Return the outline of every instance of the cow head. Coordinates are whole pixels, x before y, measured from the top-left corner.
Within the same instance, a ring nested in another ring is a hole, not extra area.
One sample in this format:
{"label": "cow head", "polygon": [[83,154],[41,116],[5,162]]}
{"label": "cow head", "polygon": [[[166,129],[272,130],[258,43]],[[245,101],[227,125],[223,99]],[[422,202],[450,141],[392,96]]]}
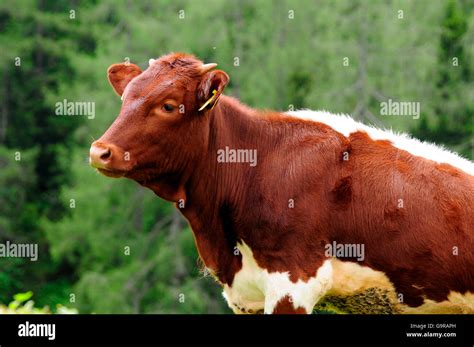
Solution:
{"label": "cow head", "polygon": [[176,200],[172,185],[178,185],[186,172],[192,172],[192,167],[202,155],[207,145],[209,130],[209,111],[213,106],[229,81],[229,77],[225,72],[213,69],[217,64],[204,64],[193,56],[182,54],[169,54],[156,60],[150,59],[149,66],[144,72],[136,65],[130,63],[114,64],[108,68],[108,78],[113,88],[122,99],[122,105],[119,115],[109,128],[90,148],[90,164],[101,173],[110,177],[125,177],[130,178],[152,189],[159,195],[170,200]]}

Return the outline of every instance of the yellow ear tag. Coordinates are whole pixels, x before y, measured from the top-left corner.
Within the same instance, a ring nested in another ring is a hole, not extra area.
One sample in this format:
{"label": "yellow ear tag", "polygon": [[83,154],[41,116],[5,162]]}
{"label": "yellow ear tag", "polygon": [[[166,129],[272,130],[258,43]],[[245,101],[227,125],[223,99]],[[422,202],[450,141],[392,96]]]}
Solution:
{"label": "yellow ear tag", "polygon": [[[198,111],[202,111],[209,103],[211,103],[216,96],[217,91],[215,90],[213,90],[213,94],[201,107]],[[213,106],[214,107],[215,103]],[[217,103],[217,100],[216,101]]]}
{"label": "yellow ear tag", "polygon": [[222,94],[219,94],[216,99],[212,107],[211,106],[211,110],[215,107],[219,99]]}

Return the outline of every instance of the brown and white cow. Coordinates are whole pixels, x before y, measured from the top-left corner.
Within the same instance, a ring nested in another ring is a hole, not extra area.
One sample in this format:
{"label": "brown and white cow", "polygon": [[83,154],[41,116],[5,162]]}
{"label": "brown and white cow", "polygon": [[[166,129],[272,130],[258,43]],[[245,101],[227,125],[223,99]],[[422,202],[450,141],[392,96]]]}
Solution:
{"label": "brown and white cow", "polygon": [[[90,150],[90,164],[108,177],[127,177],[152,190],[162,198],[175,203],[191,225],[200,257],[223,286],[225,298],[235,313],[310,313],[315,305],[332,298],[350,299],[379,293],[391,312],[474,312],[474,164],[441,148],[408,137],[366,126],[348,117],[319,112],[303,111],[285,113],[255,110],[222,93],[230,78],[224,71],[214,69],[216,64],[204,64],[190,54],[170,54],[151,61],[145,72],[133,64],[114,64],[108,70],[109,81],[123,102],[119,116],[101,138],[93,143]],[[370,298],[366,306],[373,306],[376,299]]]}

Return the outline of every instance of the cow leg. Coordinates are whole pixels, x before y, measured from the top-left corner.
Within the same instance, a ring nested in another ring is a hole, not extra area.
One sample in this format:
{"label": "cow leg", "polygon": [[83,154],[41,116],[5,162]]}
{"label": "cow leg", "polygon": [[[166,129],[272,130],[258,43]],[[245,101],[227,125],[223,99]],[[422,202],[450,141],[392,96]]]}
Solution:
{"label": "cow leg", "polygon": [[306,281],[299,280],[295,283],[290,280],[288,273],[269,273],[267,283],[267,289],[265,297],[265,305],[264,312],[267,314],[310,314],[316,304],[332,287],[333,275],[332,265],[330,260],[325,260],[321,267],[317,271],[315,276]]}
{"label": "cow leg", "polygon": [[294,305],[292,296],[288,295],[286,295],[278,301],[276,305],[271,313],[274,314],[308,314],[312,312],[308,312],[305,308],[300,306],[296,307]]}

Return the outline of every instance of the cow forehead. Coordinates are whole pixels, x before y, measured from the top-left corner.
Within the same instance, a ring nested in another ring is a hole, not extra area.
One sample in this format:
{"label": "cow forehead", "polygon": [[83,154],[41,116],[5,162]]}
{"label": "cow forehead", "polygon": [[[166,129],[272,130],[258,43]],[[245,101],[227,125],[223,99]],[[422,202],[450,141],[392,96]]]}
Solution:
{"label": "cow forehead", "polygon": [[182,83],[179,83],[182,76],[178,74],[163,73],[161,74],[154,71],[148,71],[148,69],[132,80],[126,87],[123,93],[122,98],[123,101],[130,98],[134,99],[137,98],[143,98],[146,100],[148,96],[155,97],[175,86],[178,91]]}
{"label": "cow forehead", "polygon": [[165,55],[155,60],[152,66],[155,66],[159,64],[167,66],[166,65],[174,67],[188,67],[193,66],[197,67],[203,64],[203,62],[194,56],[189,54],[179,53],[170,53],[172,54]]}
{"label": "cow forehead", "polygon": [[196,59],[180,59],[171,60],[168,58],[161,58],[156,60],[141,74],[132,80],[126,88],[123,94],[123,101],[130,92],[141,96],[151,94],[153,91],[160,92],[173,86],[179,87],[189,87],[189,83],[194,79],[200,78],[198,68],[202,63]]}
{"label": "cow forehead", "polygon": [[161,57],[151,62],[149,66],[146,71],[154,75],[161,75],[170,74],[181,75],[191,77],[195,77],[199,76],[199,69],[203,63],[192,55],[182,54],[169,54]]}

